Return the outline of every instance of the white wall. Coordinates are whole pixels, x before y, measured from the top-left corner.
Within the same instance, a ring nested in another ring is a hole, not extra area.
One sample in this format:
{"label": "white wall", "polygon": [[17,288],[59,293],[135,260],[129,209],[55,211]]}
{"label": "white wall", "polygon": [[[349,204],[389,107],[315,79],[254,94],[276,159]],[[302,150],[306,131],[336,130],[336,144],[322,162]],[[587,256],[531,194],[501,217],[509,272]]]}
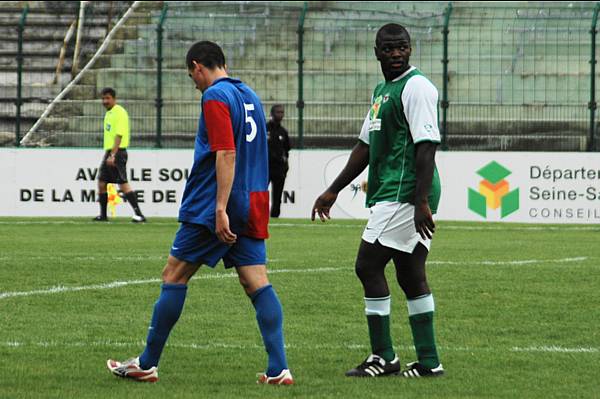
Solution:
{"label": "white wall", "polygon": [[[600,153],[522,153],[500,152],[438,152],[437,162],[442,181],[442,198],[437,220],[460,220],[553,223],[600,223]],[[95,176],[102,154],[101,150],[77,149],[0,149],[0,170],[3,178],[0,182],[0,216],[92,216],[98,213],[98,205],[85,195],[96,190]],[[175,217],[185,182],[185,172],[192,166],[193,150],[141,150],[131,149],[129,153],[128,169],[131,186],[143,193],[142,209],[147,216],[164,216]],[[346,162],[349,151],[307,150],[290,153],[290,171],[285,185],[286,197],[282,206],[282,217],[308,218],[315,198],[332,182]],[[467,193],[469,188],[477,190],[482,179],[476,172],[491,161],[496,161],[512,172],[507,178],[511,190],[519,189],[519,210],[501,219],[499,210],[488,209],[486,219],[468,209]],[[338,197],[338,201],[331,214],[335,218],[368,218],[368,210],[364,208],[365,193],[348,186]],[[127,203],[117,206],[117,216],[129,216],[131,211]],[[366,180],[366,171],[350,185],[359,187],[362,180]]]}

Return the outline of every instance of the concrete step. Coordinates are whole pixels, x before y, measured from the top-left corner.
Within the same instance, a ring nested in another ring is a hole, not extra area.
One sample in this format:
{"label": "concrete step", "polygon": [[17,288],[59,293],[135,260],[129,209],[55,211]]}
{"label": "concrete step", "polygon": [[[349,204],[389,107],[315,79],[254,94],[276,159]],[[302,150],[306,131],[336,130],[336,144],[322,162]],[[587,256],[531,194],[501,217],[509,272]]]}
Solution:
{"label": "concrete step", "polygon": [[[34,56],[24,56],[24,60],[23,63],[29,68],[46,68],[53,65],[56,66],[58,63],[59,57],[58,53],[54,55]],[[8,67],[12,67],[10,69],[16,69],[17,65],[17,60],[12,57],[6,57],[0,56],[0,70],[4,70]],[[65,57],[63,64],[63,70],[70,70],[72,65],[72,54],[69,58],[69,56]]]}
{"label": "concrete step", "polygon": [[[351,119],[362,122],[369,109],[369,105],[365,103],[305,103],[305,118],[320,118],[320,120]],[[55,106],[55,113],[66,116],[84,116],[101,119],[104,115],[105,111],[99,99],[80,101],[73,100],[62,101]],[[199,101],[187,102],[167,102],[163,104],[162,112],[165,117],[188,118],[197,119],[201,112]],[[132,101],[127,99],[119,102],[128,112],[130,117],[143,116],[148,119],[154,120],[156,113],[156,107],[154,101]],[[296,119],[297,113],[294,102],[284,104],[286,112],[285,121]],[[265,115],[268,115],[270,108],[275,102],[263,103]]]}
{"label": "concrete step", "polygon": [[[28,12],[25,23],[25,31],[35,28],[62,26],[64,25],[68,26],[74,21],[78,19],[78,14],[76,11],[75,13],[66,11],[59,14]],[[21,17],[21,13],[9,12],[3,12],[0,13],[0,27],[18,26]],[[106,28],[108,21],[108,15],[86,15],[84,21],[84,26],[89,27],[102,27]]]}
{"label": "concrete step", "polygon": [[449,149],[457,151],[532,151],[533,148],[537,151],[570,151],[574,152],[587,151],[588,137],[582,134],[576,135],[568,135],[552,137],[546,137],[542,135],[520,136],[490,135],[467,136],[459,135],[449,135],[447,143]]}
{"label": "concrete step", "polygon": [[[449,60],[449,72],[454,73],[461,71],[482,71],[493,72],[499,75],[516,73],[523,74],[534,74],[545,73],[562,74],[563,70],[558,66],[569,64],[569,73],[589,73],[589,65],[584,62],[578,63],[572,63],[572,57],[567,55],[554,56],[551,60],[542,55],[527,55],[516,58],[509,54],[499,55],[461,54]],[[282,51],[274,50],[271,55],[267,55],[269,48],[265,45],[258,47],[250,45],[238,47],[237,52],[227,55],[227,61],[230,68],[235,68],[240,65],[247,69],[262,69],[297,70],[297,60],[298,54],[294,51]],[[379,63],[369,54],[364,56],[350,51],[333,56],[329,55],[320,48],[304,54],[304,69],[340,70],[353,71],[364,73],[379,73]],[[130,68],[135,65],[143,65],[147,68],[156,68],[156,49],[148,49],[151,53],[145,51],[135,54],[107,54],[102,56],[103,66],[117,68]],[[426,74],[436,73],[441,74],[443,70],[440,53],[437,59],[424,51],[419,54],[415,52],[411,58],[411,63],[417,66]],[[185,61],[185,52],[183,48],[175,50],[168,47],[163,53],[163,69],[179,69]]]}
{"label": "concrete step", "polygon": [[[29,58],[32,59],[37,58],[52,57],[56,57],[59,55],[59,51],[54,51],[47,49],[48,50],[32,51],[23,51],[22,55],[25,59]],[[16,50],[0,50],[0,58],[16,58],[18,53]],[[65,54],[68,57],[73,55],[74,49],[70,47],[68,47]]]}
{"label": "concrete step", "polygon": [[[46,42],[51,41],[58,41],[62,44],[69,27],[69,24],[64,25],[42,26],[24,30],[23,37],[23,42],[40,41]],[[85,28],[85,41],[103,39],[107,31],[105,27],[88,27]],[[9,27],[0,27],[0,34],[3,42],[12,41],[16,42],[18,39],[18,34],[16,30]]]}
{"label": "concrete step", "polygon": [[[566,134],[562,136],[546,137],[542,135],[536,136],[513,136],[481,134],[468,136],[450,135],[447,142],[450,150],[483,151],[529,151],[533,148],[543,151],[586,151],[588,139],[585,134]],[[66,147],[81,147],[102,148],[102,136],[98,134],[90,134],[85,132],[69,131],[57,131],[53,132],[38,132],[34,138],[41,139],[41,145],[48,145]],[[304,136],[304,144],[306,148],[340,148],[349,149],[356,143],[356,136],[352,134],[332,134],[324,135],[307,130]],[[193,148],[195,133],[163,132],[162,141],[164,147],[173,148]],[[132,137],[131,148],[153,148],[156,143],[156,135],[152,133],[138,133]],[[14,133],[6,133],[9,145],[14,144]],[[299,145],[297,136],[292,136],[291,141],[293,146]]]}
{"label": "concrete step", "polygon": [[[304,117],[304,125],[306,130],[317,132],[320,134],[334,134],[347,133],[357,136],[360,131],[364,117],[359,115],[358,117],[345,119],[334,117],[309,116]],[[91,134],[102,133],[102,127],[103,115],[97,116],[73,116],[69,117],[67,126],[59,126],[65,131],[74,131],[87,132]],[[162,120],[162,128],[164,132],[188,132],[192,133],[197,131],[198,115],[193,116],[179,117],[165,116]],[[141,133],[151,133],[156,131],[156,121],[154,118],[134,116],[130,115],[130,128],[132,132]],[[286,121],[291,130],[295,130],[296,122],[295,118],[287,117]]]}
{"label": "concrete step", "polygon": [[476,119],[449,119],[448,124],[448,135],[459,134],[464,136],[485,134],[510,136],[510,135],[553,136],[561,136],[567,134],[585,134],[589,127],[589,121],[586,120],[586,115],[580,114],[580,119],[574,119],[565,121],[559,120],[551,120],[539,118],[533,119],[519,119],[515,118],[503,120],[490,120],[483,117]]}
{"label": "concrete step", "polygon": [[[21,111],[21,117],[27,119],[37,119],[43,112],[46,108],[48,104],[44,103],[37,102],[31,103],[27,102],[27,103],[22,104]],[[16,118],[16,105],[12,104],[0,104],[0,119],[12,119]]]}
{"label": "concrete step", "polygon": [[84,101],[87,100],[92,100],[100,98],[100,91],[103,87],[98,87],[94,84],[77,84],[67,96],[66,99],[76,99]]}
{"label": "concrete step", "polygon": [[[459,135],[449,136],[447,143],[450,150],[459,151],[531,151],[532,147],[540,151],[586,151],[589,138],[585,135],[579,134],[552,137],[536,136],[520,136],[484,135],[463,137]],[[46,137],[42,140],[42,144],[64,147],[81,147],[102,148],[102,135],[93,135],[83,132],[58,132],[37,134],[37,138]],[[349,149],[356,143],[356,137],[351,135],[322,135],[308,131],[304,136],[304,144],[306,148],[338,148]],[[188,133],[167,132],[162,135],[162,143],[164,147],[173,148],[193,148],[195,135]],[[131,148],[153,148],[156,143],[156,134],[138,134],[131,139]],[[4,145],[14,145],[14,133],[7,132],[6,137],[8,142]],[[298,146],[298,138],[294,136],[290,138],[293,146]]]}
{"label": "concrete step", "polygon": [[[23,42],[23,52],[50,51],[58,53],[62,46],[62,39],[60,42],[55,40],[45,41],[39,40],[41,41],[27,41]],[[16,53],[18,45],[16,41],[4,41],[0,39],[0,51],[9,52],[14,52]]]}
{"label": "concrete step", "polygon": [[[61,88],[52,84],[47,84],[47,85],[35,83],[36,84],[23,85],[22,90],[22,98],[52,99],[59,93]],[[0,84],[0,102],[5,102],[5,100],[14,100],[17,95],[17,89],[16,84],[9,84],[4,82]]]}
{"label": "concrete step", "polygon": [[[0,132],[10,132],[14,135],[16,131],[15,117],[7,118],[0,116]],[[22,117],[20,127],[21,131],[21,136],[23,136],[33,125],[37,119],[37,118]]]}
{"label": "concrete step", "polygon": [[[22,85],[34,85],[39,83],[45,85],[46,85],[52,82],[56,76],[55,71],[51,69],[33,70],[28,69],[23,72],[22,79]],[[12,71],[0,71],[0,82],[7,84],[16,85],[17,79],[16,70]],[[70,81],[71,76],[70,72],[65,71],[60,74],[60,82],[66,82]]]}
{"label": "concrete step", "polygon": [[[549,72],[515,74],[507,75],[482,71],[475,77],[470,74],[450,74],[449,85],[450,97],[457,98],[467,97],[469,101],[488,102],[500,102],[516,98],[523,98],[523,102],[567,102],[580,101],[582,96],[587,97],[588,93],[574,88],[589,87],[589,78],[585,71],[581,72],[568,70],[559,75]],[[359,98],[369,98],[372,88],[382,79],[378,72],[358,74],[354,71],[332,70],[306,70],[304,77],[305,95],[315,100],[349,100]],[[230,74],[241,79],[252,86],[266,100],[288,99],[289,93],[297,93],[297,77],[295,71],[283,70],[237,70],[232,68]],[[113,86],[127,88],[129,98],[139,99],[154,95],[156,91],[156,71],[152,69],[123,69],[109,68],[95,71],[98,86]],[[164,69],[162,75],[165,98],[187,100],[193,92],[186,70]],[[431,73],[428,77],[441,88],[441,74]]]}

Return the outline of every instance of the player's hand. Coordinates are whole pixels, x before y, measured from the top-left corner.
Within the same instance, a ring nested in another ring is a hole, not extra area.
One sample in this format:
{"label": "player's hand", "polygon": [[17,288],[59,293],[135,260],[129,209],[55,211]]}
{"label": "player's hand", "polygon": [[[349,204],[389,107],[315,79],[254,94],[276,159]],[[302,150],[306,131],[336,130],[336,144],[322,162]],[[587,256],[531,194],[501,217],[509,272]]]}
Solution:
{"label": "player's hand", "polygon": [[235,243],[237,238],[237,235],[233,233],[230,229],[229,224],[229,220],[228,216],[225,211],[216,211],[216,225],[215,232],[217,236],[220,241],[225,243],[231,245]]}
{"label": "player's hand", "polygon": [[414,222],[416,230],[420,235],[424,239],[431,239],[435,231],[435,225],[431,211],[429,207],[428,202],[423,203],[415,205]]}
{"label": "player's hand", "polygon": [[115,156],[113,155],[109,155],[106,161],[107,165],[111,167],[115,167]]}
{"label": "player's hand", "polygon": [[331,218],[329,214],[331,207],[335,202],[337,198],[338,194],[331,191],[326,191],[318,197],[315,202],[312,208],[311,216],[311,220],[314,221],[315,219],[315,213],[318,213],[320,220],[321,218],[322,223]]}

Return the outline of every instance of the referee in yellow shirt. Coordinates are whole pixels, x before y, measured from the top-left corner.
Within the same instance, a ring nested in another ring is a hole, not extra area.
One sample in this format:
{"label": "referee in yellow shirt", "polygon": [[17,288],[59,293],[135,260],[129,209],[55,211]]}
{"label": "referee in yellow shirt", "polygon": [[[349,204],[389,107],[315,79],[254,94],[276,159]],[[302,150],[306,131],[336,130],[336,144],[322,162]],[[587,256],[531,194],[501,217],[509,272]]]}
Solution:
{"label": "referee in yellow shirt", "polygon": [[128,182],[127,177],[126,166],[128,157],[126,148],[128,147],[130,134],[129,123],[129,118],[126,110],[121,106],[116,103],[116,93],[114,89],[106,87],[101,92],[103,105],[107,110],[104,120],[104,147],[105,153],[100,167],[98,181],[98,186],[100,209],[100,215],[93,219],[93,221],[108,221],[107,214],[108,195],[107,192],[107,183],[115,183],[119,185],[119,189],[123,192],[127,200],[131,205],[135,213],[131,222],[140,223],[146,221],[138,205],[136,194],[132,189]]}

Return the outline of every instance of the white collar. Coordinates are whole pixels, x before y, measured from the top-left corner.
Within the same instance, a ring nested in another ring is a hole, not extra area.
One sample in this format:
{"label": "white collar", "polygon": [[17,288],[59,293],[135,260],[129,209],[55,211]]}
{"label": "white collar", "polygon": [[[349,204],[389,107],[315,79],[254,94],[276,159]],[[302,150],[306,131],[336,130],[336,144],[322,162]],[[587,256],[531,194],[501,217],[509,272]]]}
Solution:
{"label": "white collar", "polygon": [[396,78],[391,81],[394,82],[395,82],[403,78],[417,68],[413,66],[412,65],[409,69],[402,74]]}

